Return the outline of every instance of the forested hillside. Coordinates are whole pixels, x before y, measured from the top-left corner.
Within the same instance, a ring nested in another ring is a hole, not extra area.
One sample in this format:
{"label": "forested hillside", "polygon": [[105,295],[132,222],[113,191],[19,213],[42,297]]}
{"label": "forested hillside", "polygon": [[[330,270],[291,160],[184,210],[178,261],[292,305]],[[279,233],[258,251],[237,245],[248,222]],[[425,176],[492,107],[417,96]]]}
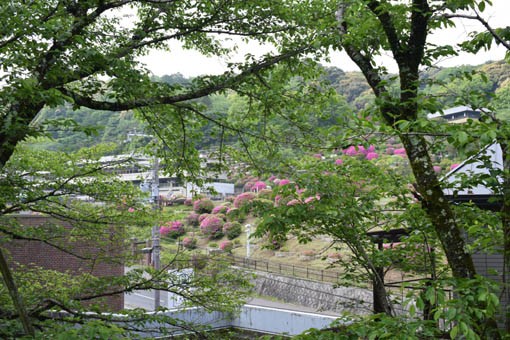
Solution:
{"label": "forested hillside", "polygon": [[[497,110],[497,115],[506,119],[510,118],[510,64],[501,61],[474,66],[463,66],[447,68],[430,68],[422,73],[423,89],[427,94],[434,97],[443,104],[445,109],[458,105],[474,93],[484,92]],[[117,143],[116,152],[121,153],[141,145],[147,141],[129,139],[128,134],[135,131],[140,132],[144,131],[144,123],[131,111],[114,112],[98,111],[81,108],[71,116],[76,124],[90,133],[76,132],[73,124],[60,124],[58,128],[53,127],[46,129],[51,139],[39,139],[33,146],[39,148],[70,151],[100,143]],[[362,110],[373,102],[373,96],[361,72],[346,72],[336,67],[325,67],[324,77],[340,96],[339,102],[329,108],[329,112],[316,112],[310,115],[309,121],[303,123],[308,126],[326,126],[341,119],[345,112]],[[212,117],[225,116],[235,116],[236,111],[249,109],[249,105],[244,98],[231,94],[210,96],[199,102],[208,108],[208,112]],[[64,120],[70,118],[71,106],[65,106],[54,109],[44,109],[37,118],[37,123],[49,120]],[[208,148],[217,144],[218,136],[211,130],[211,126],[206,124],[203,128],[204,135],[198,148]],[[154,77],[157,81],[185,86],[191,83],[193,79],[188,79],[179,74]],[[272,124],[274,128],[289,128],[283,120]]]}

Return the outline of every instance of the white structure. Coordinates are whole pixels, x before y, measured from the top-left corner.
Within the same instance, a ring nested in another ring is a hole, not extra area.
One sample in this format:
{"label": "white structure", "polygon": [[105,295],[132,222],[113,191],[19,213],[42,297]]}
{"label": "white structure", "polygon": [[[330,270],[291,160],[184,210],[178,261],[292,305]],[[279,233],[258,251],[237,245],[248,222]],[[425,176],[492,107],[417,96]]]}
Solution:
{"label": "white structure", "polygon": [[[455,183],[459,181],[462,175],[463,176],[471,177],[483,174],[486,175],[491,175],[491,170],[496,170],[501,171],[503,168],[503,158],[501,146],[497,143],[493,143],[483,149],[476,155],[469,158],[460,164],[454,169],[447,173],[443,179],[446,183],[454,184],[452,188],[448,188],[443,191],[447,195],[454,195],[458,196],[469,195],[494,195],[495,193],[489,188],[482,184],[468,188],[456,188]],[[492,168],[487,168],[486,165],[488,163],[492,164]]]}
{"label": "white structure", "polygon": [[[170,197],[174,194],[190,198],[194,194],[201,193],[211,195],[213,190],[223,197],[234,195],[234,183],[229,183],[226,174],[213,174],[216,176],[206,179],[206,184],[202,187],[198,187],[189,183],[183,183],[181,179],[174,175],[167,175],[161,169],[158,173],[159,187],[159,194],[163,197]],[[131,182],[135,185],[137,185],[145,191],[150,191],[152,179],[153,175],[151,171],[153,166],[153,159],[142,155],[118,155],[114,156],[101,157],[101,162],[111,164],[110,171],[115,172],[122,180]],[[203,157],[204,163],[208,162]]]}
{"label": "white structure", "polygon": [[470,119],[476,120],[480,118],[481,113],[480,110],[475,110],[468,106],[459,106],[452,108],[448,109],[441,112],[432,113],[427,115],[427,118],[432,119],[443,119],[451,123],[463,123]]}

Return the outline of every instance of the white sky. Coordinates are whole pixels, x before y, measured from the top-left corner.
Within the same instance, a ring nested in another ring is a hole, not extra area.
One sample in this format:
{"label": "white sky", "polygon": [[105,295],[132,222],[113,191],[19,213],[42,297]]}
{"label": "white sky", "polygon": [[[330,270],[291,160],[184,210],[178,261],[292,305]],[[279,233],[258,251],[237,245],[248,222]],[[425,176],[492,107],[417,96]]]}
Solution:
{"label": "white sky", "polygon": [[[146,65],[150,71],[157,75],[180,73],[187,77],[209,74],[220,74],[226,69],[226,61],[216,57],[205,57],[196,51],[184,50],[176,43],[171,43],[171,52],[154,51],[140,60]],[[464,41],[468,32],[477,31],[482,31],[483,27],[478,22],[471,20],[460,21],[456,19],[457,27],[453,29],[443,30],[429,37],[429,41],[437,44],[441,44]],[[464,53],[457,57],[442,60],[436,65],[445,67],[469,64],[477,65],[489,60],[500,60],[504,58],[505,51],[503,47],[494,47],[490,51],[480,52],[476,55]],[[510,0],[492,0],[493,6],[485,10],[481,15],[494,27],[502,27],[510,25],[508,17],[510,13]],[[331,62],[324,64],[338,67],[345,71],[360,71],[344,52],[336,52],[331,57]],[[249,52],[254,54],[265,49],[255,45],[249,45],[240,50],[245,53]],[[381,59],[391,72],[395,72],[396,68],[390,57]],[[241,61],[243,57],[237,56]]]}

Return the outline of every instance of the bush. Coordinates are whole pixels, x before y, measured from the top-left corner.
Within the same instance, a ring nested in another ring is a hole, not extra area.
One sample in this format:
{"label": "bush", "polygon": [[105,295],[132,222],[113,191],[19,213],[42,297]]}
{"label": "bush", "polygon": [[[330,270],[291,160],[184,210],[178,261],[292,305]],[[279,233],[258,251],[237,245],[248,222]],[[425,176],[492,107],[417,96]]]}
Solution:
{"label": "bush", "polygon": [[206,213],[199,215],[198,220],[199,224],[206,218],[210,216],[212,214]]}
{"label": "bush", "polygon": [[201,222],[200,227],[202,233],[212,239],[217,238],[221,238],[223,235],[222,228],[224,223],[223,220],[214,215],[210,215],[207,217]]}
{"label": "bush", "polygon": [[160,235],[168,237],[174,239],[178,237],[183,235],[185,232],[184,226],[182,222],[180,221],[171,221],[169,222],[168,222],[164,225],[160,227]]}
{"label": "bush", "polygon": [[233,203],[235,208],[240,208],[247,205],[248,204],[256,197],[256,194],[252,192],[246,192],[241,194],[236,197]]}
{"label": "bush", "polygon": [[226,213],[228,209],[228,206],[224,205],[220,205],[218,206],[217,206],[212,209],[212,213],[215,214]]}
{"label": "bush", "polygon": [[223,232],[227,237],[230,241],[231,240],[241,235],[242,231],[242,227],[240,223],[238,222],[234,221],[232,222],[228,222],[224,224],[223,228]]}
{"label": "bush", "polygon": [[225,252],[230,253],[232,251],[233,247],[233,243],[230,241],[225,241],[227,240],[223,241],[219,244],[219,248]]}
{"label": "bush", "polygon": [[232,208],[228,210],[226,216],[228,221],[234,221],[243,222],[245,218],[245,213],[240,210],[236,208]]}
{"label": "bush", "polygon": [[214,204],[213,201],[207,198],[203,198],[196,200],[193,204],[193,210],[198,213],[211,213],[213,208],[214,208]]}
{"label": "bush", "polygon": [[184,248],[191,250],[196,248],[197,246],[197,240],[194,238],[189,237],[185,237],[182,241],[182,244]]}
{"label": "bush", "polygon": [[190,198],[186,198],[188,199],[185,199],[183,204],[187,206],[192,206],[193,204],[193,200]]}
{"label": "bush", "polygon": [[189,226],[198,227],[200,223],[199,220],[199,214],[195,212],[191,212],[186,218],[186,222]]}

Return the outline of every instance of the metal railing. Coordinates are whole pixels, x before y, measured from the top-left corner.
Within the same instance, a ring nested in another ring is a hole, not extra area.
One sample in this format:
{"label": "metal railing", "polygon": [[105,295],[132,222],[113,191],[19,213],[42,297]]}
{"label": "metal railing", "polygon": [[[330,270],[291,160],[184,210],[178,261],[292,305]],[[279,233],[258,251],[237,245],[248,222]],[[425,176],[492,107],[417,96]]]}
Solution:
{"label": "metal railing", "polygon": [[322,282],[333,283],[338,283],[341,273],[333,270],[321,269],[304,266],[297,266],[292,264],[288,264],[264,260],[233,256],[233,264],[239,267],[272,273],[285,276],[289,276],[299,278]]}

